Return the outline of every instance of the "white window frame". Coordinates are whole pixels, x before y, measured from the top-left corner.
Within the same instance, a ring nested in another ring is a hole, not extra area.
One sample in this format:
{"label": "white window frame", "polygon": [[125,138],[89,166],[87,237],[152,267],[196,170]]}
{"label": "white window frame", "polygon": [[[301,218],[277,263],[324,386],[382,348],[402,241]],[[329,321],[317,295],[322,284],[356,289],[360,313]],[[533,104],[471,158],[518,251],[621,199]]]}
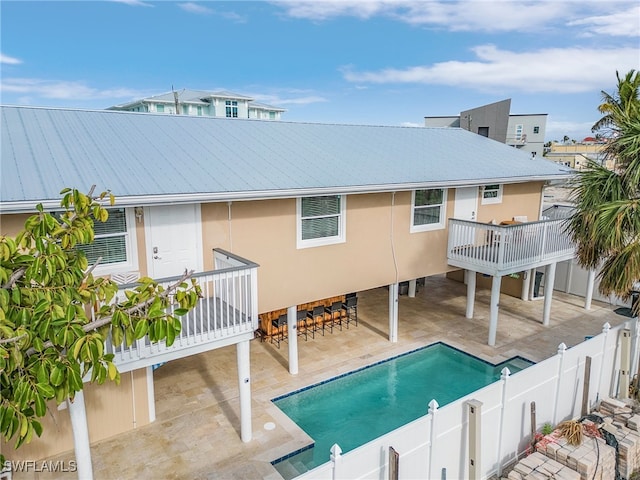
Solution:
{"label": "white window frame", "polygon": [[338,235],[334,236],[302,240],[302,197],[298,197],[296,200],[297,247],[299,249],[309,248],[321,246],[337,244],[346,242],[346,195],[326,195],[329,196],[336,196],[340,198],[340,209],[338,225]]}
{"label": "white window frame", "polygon": [[234,100],[225,100],[225,114],[226,118],[239,118],[238,111],[238,102]]}
{"label": "white window frame", "polygon": [[[481,203],[482,205],[491,204],[497,204],[502,203],[503,189],[503,184],[490,184],[482,186],[482,198]],[[485,197],[486,191],[493,192],[497,192],[496,196]],[[494,185],[498,185],[498,190],[486,188]]]}
{"label": "white window frame", "polygon": [[[425,206],[420,206],[416,207],[415,203],[416,191],[418,190],[412,190],[411,211],[411,216],[410,233],[414,233],[438,230],[445,228],[447,201],[448,188],[436,188],[434,189],[417,189],[419,190],[442,190],[443,193],[442,198],[442,203],[440,204]],[[439,221],[437,223],[417,225],[414,223],[415,219],[415,212],[416,208],[421,209],[432,208],[439,207],[440,209]]]}
{"label": "white window frame", "polygon": [[[133,208],[125,208],[125,213],[126,233],[122,234],[125,238],[125,245],[127,261],[107,264],[99,264],[92,273],[97,276],[129,271],[139,271],[138,259],[135,214]],[[96,235],[95,239],[115,235]]]}

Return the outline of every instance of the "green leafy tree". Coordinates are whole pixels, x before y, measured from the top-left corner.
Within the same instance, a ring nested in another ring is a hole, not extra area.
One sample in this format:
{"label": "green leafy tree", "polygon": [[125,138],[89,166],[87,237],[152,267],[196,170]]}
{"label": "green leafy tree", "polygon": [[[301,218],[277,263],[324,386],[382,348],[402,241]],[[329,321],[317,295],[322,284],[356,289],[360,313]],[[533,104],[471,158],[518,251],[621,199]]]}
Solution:
{"label": "green leafy tree", "polygon": [[[597,109],[605,115],[593,126],[608,140],[603,153],[615,166],[612,171],[594,162],[590,162],[585,170],[580,171],[573,182],[573,197],[576,203],[576,213],[570,218],[569,231],[576,243],[578,261],[582,266],[592,269],[600,269],[600,292],[606,295],[614,294],[627,300],[640,280],[640,100],[638,94],[640,82],[638,72],[632,70],[623,79],[616,73],[618,81],[617,92],[610,94],[602,92],[603,103]],[[640,313],[640,305],[636,305],[636,314]]]}
{"label": "green leafy tree", "polygon": [[[94,239],[94,221],[104,222],[108,219],[107,200],[112,206],[114,197],[104,192],[97,197],[76,190],[66,189],[61,192],[61,214],[46,213],[41,204],[37,206],[37,213],[26,220],[24,228],[15,238],[0,235],[0,431],[5,441],[16,439],[15,448],[42,434],[42,426],[38,419],[46,414],[48,401],[54,399],[58,404],[74,397],[83,387],[83,378],[89,375],[92,382],[103,383],[108,379],[119,383],[120,376],[111,355],[105,352],[105,341],[110,334],[114,345],[123,341],[128,345],[147,335],[152,342],[163,340],[171,346],[182,325],[176,316],[183,315],[194,306],[201,292],[188,271],[177,283],[165,288],[148,278],[141,278],[135,288],[127,292],[124,301],[115,301],[118,285],[106,278],[92,276],[97,263],[90,266],[78,244],[91,244]],[[171,314],[168,308],[171,302],[180,304]]]}

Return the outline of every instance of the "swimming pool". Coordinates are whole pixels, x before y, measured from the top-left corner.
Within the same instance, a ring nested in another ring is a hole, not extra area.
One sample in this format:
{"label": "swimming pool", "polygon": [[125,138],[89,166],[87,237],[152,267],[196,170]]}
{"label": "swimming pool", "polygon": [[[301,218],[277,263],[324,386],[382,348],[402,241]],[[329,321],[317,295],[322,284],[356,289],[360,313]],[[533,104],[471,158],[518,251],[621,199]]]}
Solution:
{"label": "swimming pool", "polygon": [[428,402],[434,399],[443,406],[487,385],[499,379],[501,370],[506,366],[513,374],[534,363],[517,356],[496,366],[445,344],[439,342],[328,380],[271,400],[315,441],[313,448],[273,461],[274,466],[286,479],[327,462],[329,458],[329,448],[337,442],[345,453],[426,414]]}

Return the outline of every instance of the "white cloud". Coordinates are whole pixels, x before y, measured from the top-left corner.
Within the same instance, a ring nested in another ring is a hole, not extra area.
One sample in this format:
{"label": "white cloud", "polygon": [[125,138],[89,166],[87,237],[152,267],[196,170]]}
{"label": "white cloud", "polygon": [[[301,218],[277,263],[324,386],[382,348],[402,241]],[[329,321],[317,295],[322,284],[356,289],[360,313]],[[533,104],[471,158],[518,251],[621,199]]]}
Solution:
{"label": "white cloud", "polygon": [[635,5],[627,10],[621,11],[606,15],[594,16],[568,22],[567,26],[580,26],[585,28],[587,34],[595,34],[615,36],[634,37],[640,36],[640,5]]}
{"label": "white cloud", "polygon": [[19,59],[14,57],[11,57],[2,53],[0,53],[0,64],[5,64],[14,65],[21,64],[22,60]]}
{"label": "white cloud", "polygon": [[[567,26],[586,27],[586,32],[618,36],[638,36],[638,16],[636,3],[628,0],[612,3],[612,2],[557,0],[522,1],[498,0],[466,0],[454,1],[432,0],[330,0],[326,1],[306,0],[272,2],[284,9],[286,14],[294,18],[322,21],[343,16],[367,19],[377,16],[384,16],[413,25],[439,27],[454,31],[477,31],[486,32],[517,31],[539,31],[552,27],[563,28]],[[608,13],[615,10],[623,12],[615,14]],[[608,12],[599,16],[600,11]]]}
{"label": "white cloud", "polygon": [[81,82],[67,81],[55,81],[27,78],[2,78],[0,85],[0,91],[4,94],[15,94],[32,100],[36,97],[45,99],[66,100],[80,100],[84,101],[88,100],[111,99],[132,99],[148,96],[148,92],[143,92],[125,88],[119,88],[99,89],[91,87]]}
{"label": "white cloud", "polygon": [[194,2],[188,2],[186,3],[181,3],[177,5],[182,9],[190,13],[200,14],[204,14],[209,15],[214,13],[214,10]]}
{"label": "white cloud", "polygon": [[112,2],[125,4],[131,6],[153,7],[154,7],[154,5],[148,2],[147,2],[140,0],[111,0]]}
{"label": "white cloud", "polygon": [[455,86],[487,92],[508,89],[516,91],[532,93],[542,92],[575,93],[602,89],[612,83],[612,76],[616,70],[623,72],[637,68],[638,48],[599,49],[595,48],[552,48],[528,52],[517,52],[502,50],[493,45],[482,45],[472,48],[478,60],[465,62],[453,60],[430,65],[401,68],[389,68],[377,71],[356,72],[351,66],[342,69],[345,80],[356,83],[388,84],[393,83],[405,84],[410,83]]}
{"label": "white cloud", "polygon": [[305,105],[326,102],[329,100],[321,96],[315,95],[309,95],[308,92],[302,91],[289,91],[282,95],[256,94],[248,94],[257,101],[260,102],[275,106],[296,105]]}

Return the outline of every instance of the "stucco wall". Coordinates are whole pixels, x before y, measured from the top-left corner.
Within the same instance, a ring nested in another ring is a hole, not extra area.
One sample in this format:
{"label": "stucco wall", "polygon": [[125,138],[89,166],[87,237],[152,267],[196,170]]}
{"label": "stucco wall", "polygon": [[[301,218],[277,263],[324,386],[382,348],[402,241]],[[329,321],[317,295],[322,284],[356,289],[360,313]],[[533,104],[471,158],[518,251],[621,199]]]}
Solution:
{"label": "stucco wall", "polygon": [[[147,398],[146,369],[122,374],[120,386],[107,380],[104,385],[85,384],[84,392],[90,441],[93,443],[148,424],[150,419]],[[2,443],[2,452],[9,460],[37,460],[50,457],[73,449],[73,435],[68,409],[58,410],[57,404],[53,401],[48,403],[48,412],[41,420],[43,427],[42,437],[34,437],[31,443],[24,445],[17,450],[12,449],[15,442],[8,444]]]}

